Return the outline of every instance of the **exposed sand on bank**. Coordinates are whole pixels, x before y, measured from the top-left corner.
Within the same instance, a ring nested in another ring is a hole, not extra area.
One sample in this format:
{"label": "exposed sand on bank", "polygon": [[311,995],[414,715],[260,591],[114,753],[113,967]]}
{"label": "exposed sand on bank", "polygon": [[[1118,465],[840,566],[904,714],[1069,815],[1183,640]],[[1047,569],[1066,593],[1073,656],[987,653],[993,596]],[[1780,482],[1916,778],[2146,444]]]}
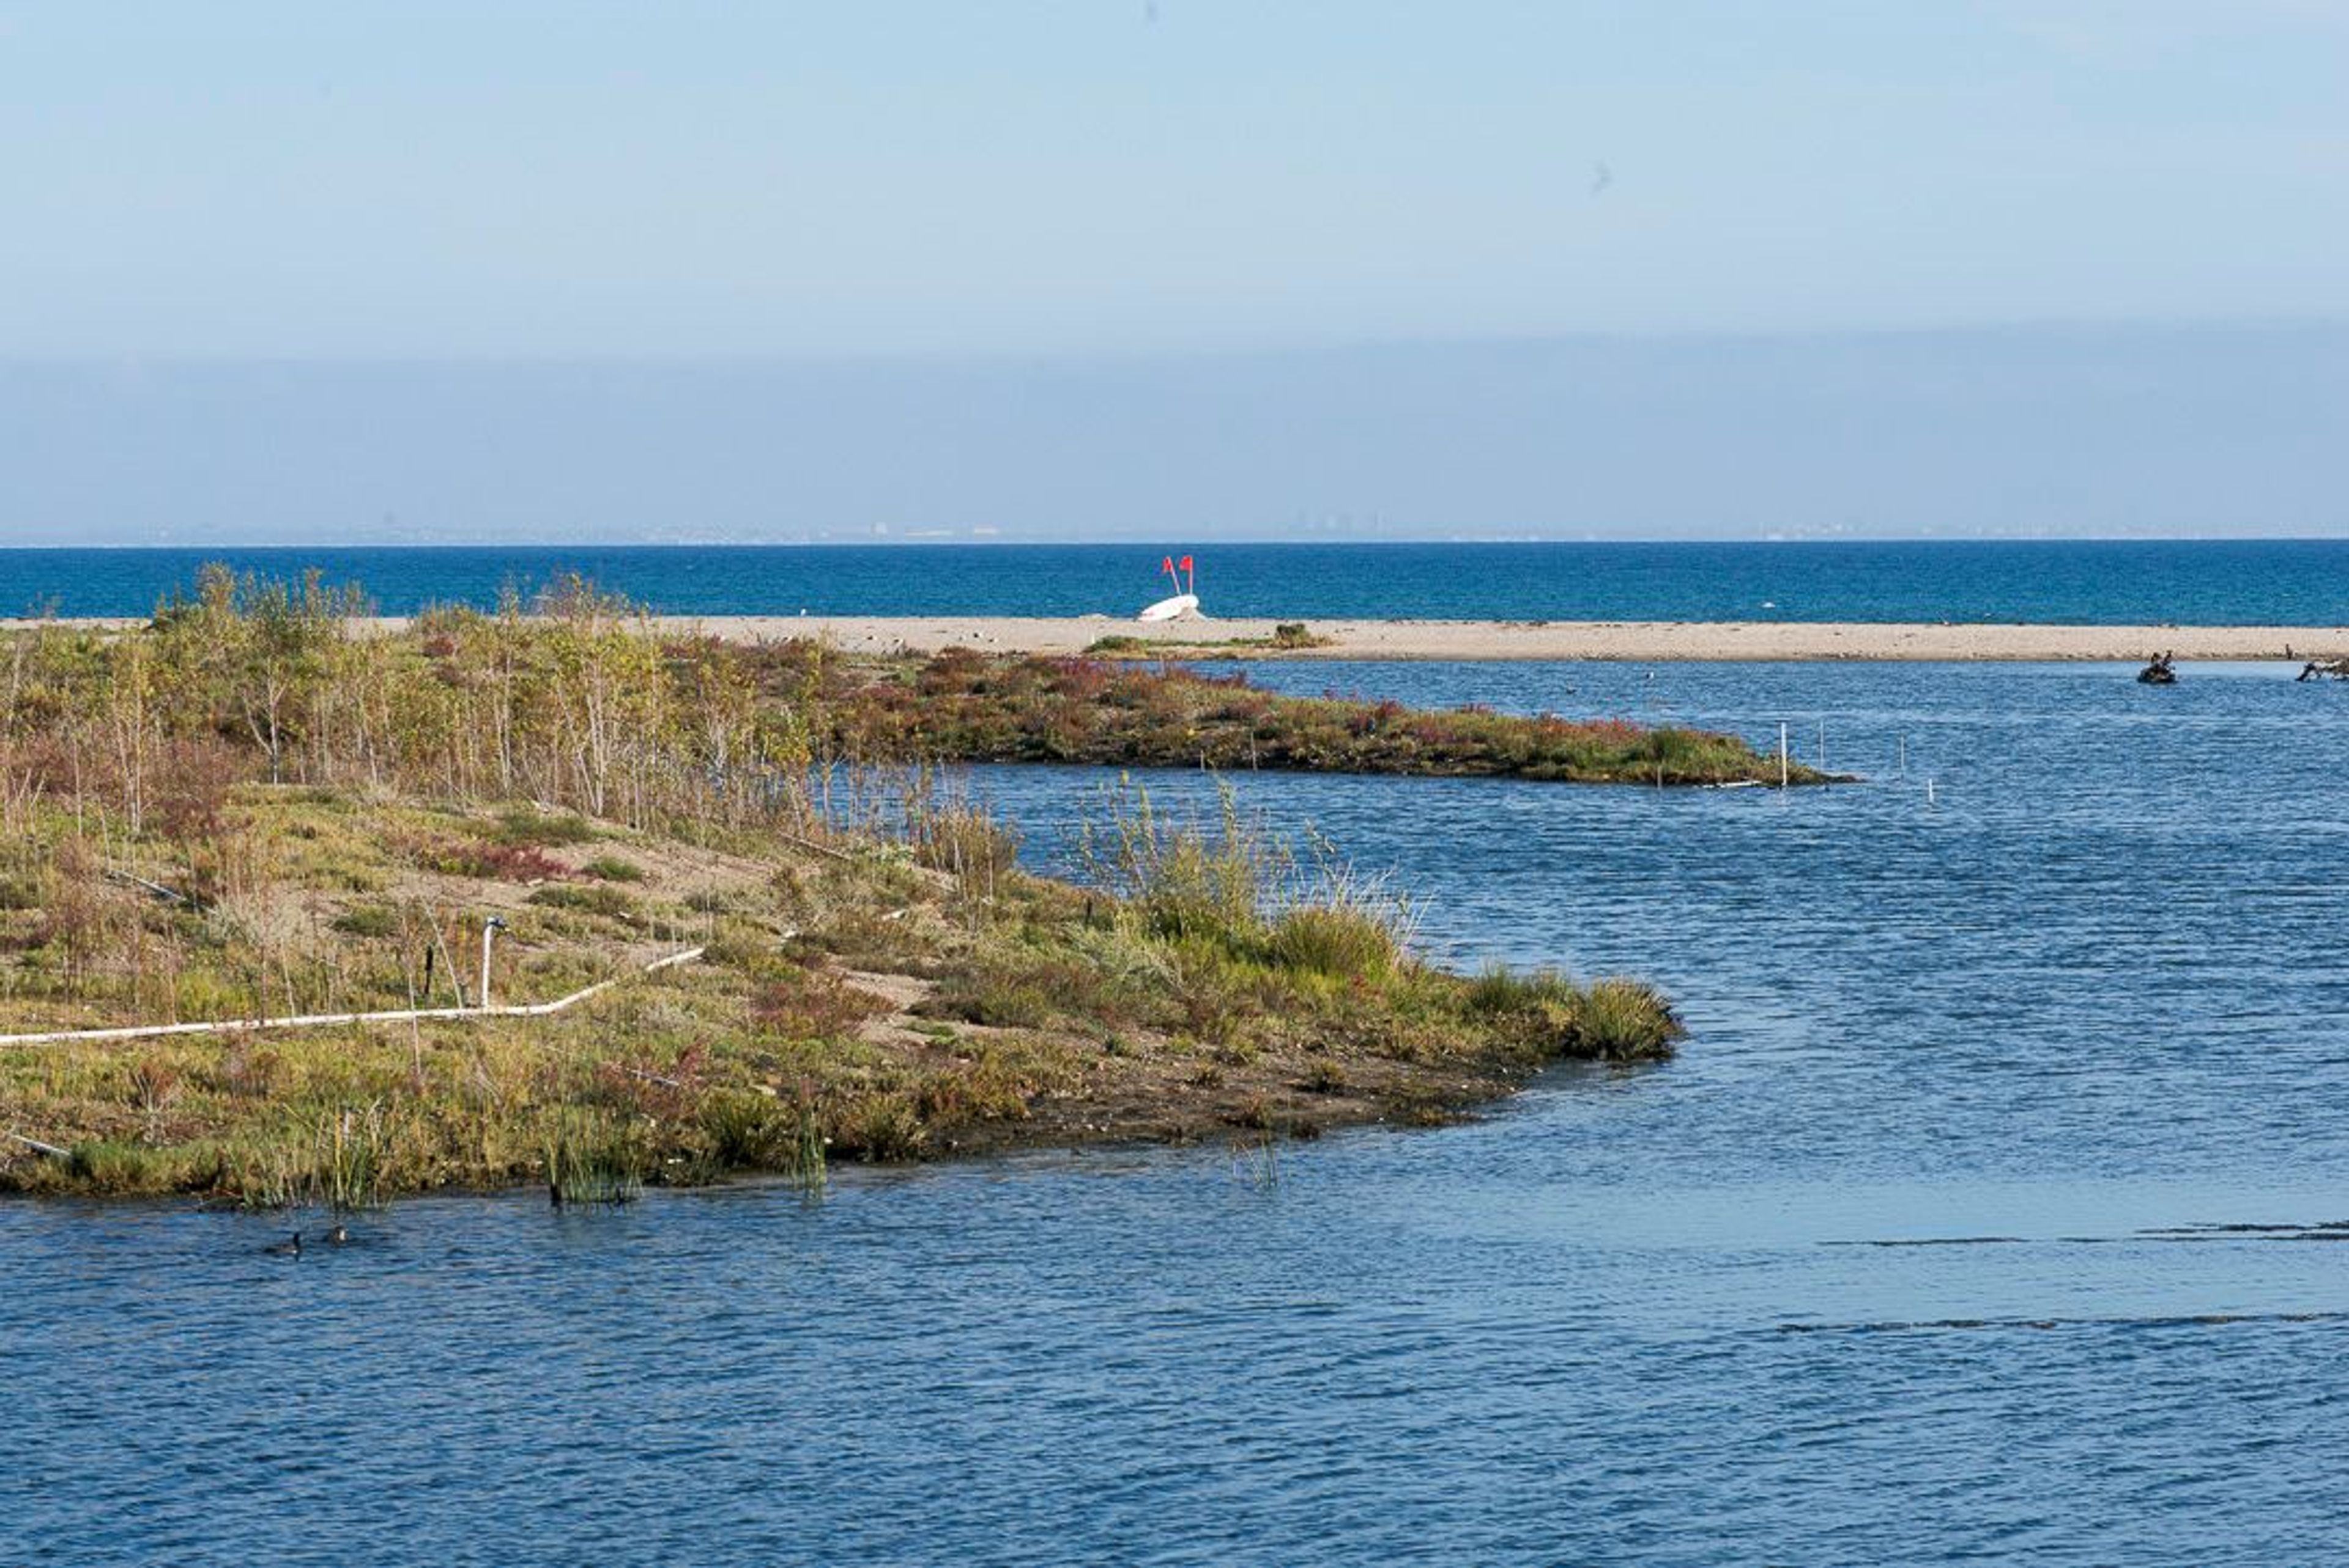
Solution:
{"label": "exposed sand on bank", "polygon": [[791,617],[679,619],[664,623],[735,640],[822,635],[849,651],[932,650],[955,645],[1003,652],[1079,653],[1105,636],[1133,637],[1157,648],[1289,658],[1461,660],[1593,659],[1641,661],[1850,660],[1967,661],[2143,660],[2157,651],[2173,651],[2181,660],[2304,658],[2349,655],[2349,628],[2181,627],[1748,623],[1313,621],[1307,624],[1327,645],[1299,650],[1223,648],[1215,645],[1271,638],[1275,621],[1199,619],[1146,625],[1127,620],[929,617]]}
{"label": "exposed sand on bank", "polygon": [[[1132,638],[1174,655],[1231,655],[1308,659],[1729,661],[1781,660],[1978,661],[2140,661],[2165,650],[2185,660],[2274,660],[2349,656],[2349,627],[2071,626],[1976,624],[1840,624],[1824,623],[1312,621],[1305,624],[1325,645],[1302,650],[1231,646],[1272,638],[1276,621],[1200,619],[1147,624],[1106,617],[792,616],[657,617],[663,630],[743,642],[822,636],[852,652],[929,651],[957,645],[994,652],[1074,654],[1108,636]],[[406,622],[388,617],[367,624],[377,629],[396,629]],[[22,628],[34,623],[0,620],[0,628]],[[137,621],[112,620],[82,624],[129,625]]]}

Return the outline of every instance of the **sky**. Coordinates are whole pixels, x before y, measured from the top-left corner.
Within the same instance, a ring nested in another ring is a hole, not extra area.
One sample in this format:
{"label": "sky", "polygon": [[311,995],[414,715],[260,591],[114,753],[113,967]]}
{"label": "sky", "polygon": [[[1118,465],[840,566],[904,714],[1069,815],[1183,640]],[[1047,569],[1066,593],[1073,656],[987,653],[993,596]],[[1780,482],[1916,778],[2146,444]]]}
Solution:
{"label": "sky", "polygon": [[[863,479],[827,451],[889,452],[900,413],[968,391],[1039,398],[1088,371],[1121,379],[1111,407],[1241,404],[1251,451],[1346,395],[1362,351],[1413,349],[1380,368],[1518,425],[1508,346],[1607,355],[1651,419],[1631,444],[1735,432],[1754,405],[1697,393],[1675,356],[1769,338],[1796,380],[1849,399],[1830,422],[1881,418],[1854,363],[1896,366],[1884,395],[1932,385],[1917,418],[1960,421],[1950,464],[2013,421],[2002,389],[2053,361],[2085,402],[2038,409],[2057,430],[2132,403],[2189,426],[2212,377],[2288,431],[2339,413],[2339,381],[2272,335],[2349,319],[2349,0],[1623,0],[1620,4],[1096,0],[0,0],[0,406],[26,410],[45,438],[0,432],[0,540],[183,538],[316,525],[475,534],[525,526],[799,537],[817,526],[774,463],[722,463],[692,485],[703,522],[587,506],[585,481],[487,493],[431,429],[434,400],[541,397],[512,418],[560,425],[582,376],[650,420],[585,467],[647,496],[719,425],[756,434],[750,397],[832,368],[864,389],[836,408],[794,392],[798,466],[838,529],[1159,529],[1147,460],[1088,481],[1089,520],[1054,502],[1049,464],[1083,421],[1012,420],[1001,452],[958,446],[987,420],[936,418]],[[1379,379],[1359,484],[1327,442],[1305,469],[1253,461],[1254,498],[1192,488],[1199,526],[1281,531],[1303,516],[1403,516],[1428,531],[1673,531],[1836,525],[1789,469],[1748,507],[1728,484],[1640,513],[1564,485],[1532,442],[1453,506],[1427,495],[1452,468],[1382,462],[1417,392]],[[314,416],[389,428],[348,495],[318,457],[275,440],[269,403],[160,396],[243,365],[298,377]],[[2189,490],[2288,501],[2251,530],[2349,527],[2319,445],[2217,451]],[[2025,529],[2177,528],[2176,482],[2120,474],[2104,495],[2024,506]],[[243,452],[295,468],[284,516],[255,500],[264,476],[199,465],[108,479],[81,453],[135,426],[156,450]],[[1940,503],[1863,510],[1888,531],[1951,526]],[[1004,472],[978,504],[955,483],[973,465]]]}

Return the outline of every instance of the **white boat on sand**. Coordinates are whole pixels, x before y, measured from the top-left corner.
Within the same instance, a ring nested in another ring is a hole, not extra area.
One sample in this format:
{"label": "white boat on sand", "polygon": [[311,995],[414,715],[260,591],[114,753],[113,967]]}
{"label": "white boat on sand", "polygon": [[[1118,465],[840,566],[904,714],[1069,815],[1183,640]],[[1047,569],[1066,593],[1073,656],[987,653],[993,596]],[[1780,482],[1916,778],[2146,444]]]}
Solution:
{"label": "white boat on sand", "polygon": [[1195,593],[1195,574],[1192,557],[1187,555],[1181,559],[1179,572],[1174,559],[1170,555],[1162,562],[1162,573],[1169,577],[1177,593],[1150,604],[1139,612],[1136,620],[1145,623],[1172,621],[1200,614],[1200,602]]}

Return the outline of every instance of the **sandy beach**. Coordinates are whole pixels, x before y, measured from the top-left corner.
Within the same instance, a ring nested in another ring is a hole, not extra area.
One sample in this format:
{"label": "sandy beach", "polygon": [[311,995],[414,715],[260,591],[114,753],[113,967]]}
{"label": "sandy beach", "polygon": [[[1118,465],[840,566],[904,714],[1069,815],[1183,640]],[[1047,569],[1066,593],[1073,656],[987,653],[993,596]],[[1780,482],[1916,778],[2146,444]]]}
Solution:
{"label": "sandy beach", "polygon": [[1227,653],[1286,658],[1455,660],[1588,659],[1645,661],[1834,660],[1961,661],[2141,661],[2158,651],[2173,651],[2180,660],[2302,659],[2349,654],[2349,628],[1610,622],[1314,621],[1307,625],[1324,645],[1287,650],[1222,646],[1271,638],[1275,621],[1199,619],[1155,625],[1107,618],[792,616],[673,619],[664,624],[734,640],[822,636],[850,651],[929,650],[959,645],[991,651],[1072,654],[1111,636],[1133,638],[1170,652]]}
{"label": "sandy beach", "polygon": [[[2300,660],[2349,656],[2349,627],[2046,625],[2043,624],[1735,622],[1314,621],[1304,623],[1319,645],[1301,648],[1251,646],[1274,637],[1276,620],[1201,618],[1148,624],[1101,615],[1071,618],[795,615],[766,616],[655,617],[663,631],[749,642],[821,636],[849,652],[872,653],[965,646],[993,652],[1076,655],[1110,637],[1131,639],[1174,656],[1487,661],[1565,659],[1640,661],[2143,661],[2158,651],[2184,660]],[[63,622],[84,626],[123,627],[144,624],[129,618]],[[406,618],[386,617],[366,623],[376,630],[405,627]],[[26,629],[38,623],[0,619],[0,629]]]}

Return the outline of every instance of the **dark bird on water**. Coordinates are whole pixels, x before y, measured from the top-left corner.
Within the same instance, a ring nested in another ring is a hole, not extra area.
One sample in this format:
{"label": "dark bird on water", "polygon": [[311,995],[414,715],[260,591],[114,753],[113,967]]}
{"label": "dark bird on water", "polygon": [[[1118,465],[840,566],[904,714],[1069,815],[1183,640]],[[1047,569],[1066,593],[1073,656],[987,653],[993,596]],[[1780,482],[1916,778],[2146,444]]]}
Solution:
{"label": "dark bird on water", "polygon": [[338,1246],[347,1244],[351,1239],[345,1225],[337,1223],[326,1233],[324,1239],[329,1244]]}
{"label": "dark bird on water", "polygon": [[271,1255],[291,1257],[300,1257],[304,1247],[299,1231],[292,1233],[287,1241],[271,1245],[264,1250]]}

